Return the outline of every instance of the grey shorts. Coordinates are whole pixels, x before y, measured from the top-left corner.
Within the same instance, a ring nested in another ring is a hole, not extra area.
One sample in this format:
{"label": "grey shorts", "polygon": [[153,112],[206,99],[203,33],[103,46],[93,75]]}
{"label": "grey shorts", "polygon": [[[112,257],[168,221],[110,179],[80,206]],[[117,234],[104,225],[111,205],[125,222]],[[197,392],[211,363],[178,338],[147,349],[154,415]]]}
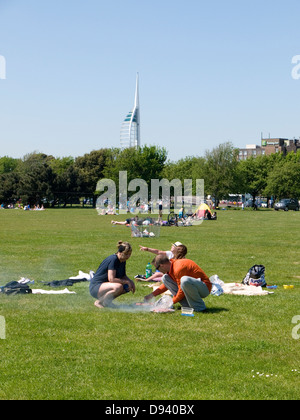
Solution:
{"label": "grey shorts", "polygon": [[90,283],[89,288],[89,289],[91,296],[95,298],[96,299],[98,299],[98,295],[99,289],[102,283],[98,284],[100,283]]}

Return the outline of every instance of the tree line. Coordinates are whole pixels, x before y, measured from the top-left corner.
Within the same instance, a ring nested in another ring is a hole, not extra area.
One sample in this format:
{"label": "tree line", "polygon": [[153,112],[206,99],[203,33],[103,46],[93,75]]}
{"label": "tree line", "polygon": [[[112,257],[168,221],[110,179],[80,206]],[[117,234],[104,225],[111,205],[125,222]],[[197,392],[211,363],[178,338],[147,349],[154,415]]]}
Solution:
{"label": "tree line", "polygon": [[272,197],[276,199],[287,197],[300,197],[300,153],[275,154],[252,157],[242,161],[238,161],[238,150],[228,141],[205,153],[203,157],[189,156],[174,162],[168,160],[168,155],[165,148],[154,146],[146,146],[136,149],[105,148],[91,152],[75,158],[71,157],[57,157],[35,152],[29,154],[20,159],[13,158],[6,156],[0,158],[0,203],[9,204],[20,201],[24,204],[34,205],[43,203],[53,206],[60,204],[65,205],[76,202],[80,199],[91,199],[94,205],[97,197],[96,186],[99,180],[104,178],[113,179],[118,186],[119,171],[127,171],[128,182],[133,179],[139,178],[145,180],[150,188],[152,179],[166,179],[170,180],[178,179],[183,183],[185,179],[193,179],[193,189],[197,179],[204,179],[205,195],[211,195],[217,202],[222,199],[227,198],[229,194],[251,194],[254,202],[257,196]]}

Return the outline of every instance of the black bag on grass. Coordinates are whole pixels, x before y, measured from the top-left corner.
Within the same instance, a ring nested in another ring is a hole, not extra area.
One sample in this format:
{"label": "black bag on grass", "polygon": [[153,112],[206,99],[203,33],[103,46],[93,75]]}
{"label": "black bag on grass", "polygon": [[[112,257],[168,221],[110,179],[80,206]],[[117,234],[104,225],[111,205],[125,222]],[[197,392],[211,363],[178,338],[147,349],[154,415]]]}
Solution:
{"label": "black bag on grass", "polygon": [[1,288],[1,292],[7,295],[25,294],[29,294],[33,292],[32,291],[28,285],[19,283],[17,281],[13,281],[8,283],[3,287]]}
{"label": "black bag on grass", "polygon": [[242,283],[246,285],[250,285],[257,286],[266,287],[265,274],[265,266],[263,265],[253,265],[249,270],[247,274],[243,280]]}

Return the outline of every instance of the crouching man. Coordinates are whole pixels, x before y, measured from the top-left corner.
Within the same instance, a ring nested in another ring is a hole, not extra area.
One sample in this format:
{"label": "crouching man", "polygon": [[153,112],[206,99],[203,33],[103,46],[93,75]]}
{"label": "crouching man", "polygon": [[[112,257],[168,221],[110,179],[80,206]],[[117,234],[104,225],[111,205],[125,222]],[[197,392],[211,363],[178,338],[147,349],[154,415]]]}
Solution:
{"label": "crouching man", "polygon": [[170,290],[173,296],[173,304],[179,302],[181,306],[194,308],[192,309],[197,312],[205,311],[206,307],[203,299],[209,295],[211,291],[212,285],[208,277],[200,267],[193,261],[189,259],[173,259],[169,260],[165,255],[157,255],[152,263],[157,270],[161,271],[164,275],[162,279],[163,283],[160,287],[150,294],[144,297],[144,301],[148,301],[152,298]]}

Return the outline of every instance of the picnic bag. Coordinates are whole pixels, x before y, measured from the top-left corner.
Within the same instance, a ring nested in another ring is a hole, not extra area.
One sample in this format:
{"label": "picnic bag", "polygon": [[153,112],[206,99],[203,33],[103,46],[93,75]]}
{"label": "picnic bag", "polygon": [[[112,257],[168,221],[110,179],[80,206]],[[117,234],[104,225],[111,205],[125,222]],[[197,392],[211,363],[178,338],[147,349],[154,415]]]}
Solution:
{"label": "picnic bag", "polygon": [[253,265],[249,270],[242,282],[242,284],[256,286],[266,287],[265,274],[265,266],[263,265]]}

